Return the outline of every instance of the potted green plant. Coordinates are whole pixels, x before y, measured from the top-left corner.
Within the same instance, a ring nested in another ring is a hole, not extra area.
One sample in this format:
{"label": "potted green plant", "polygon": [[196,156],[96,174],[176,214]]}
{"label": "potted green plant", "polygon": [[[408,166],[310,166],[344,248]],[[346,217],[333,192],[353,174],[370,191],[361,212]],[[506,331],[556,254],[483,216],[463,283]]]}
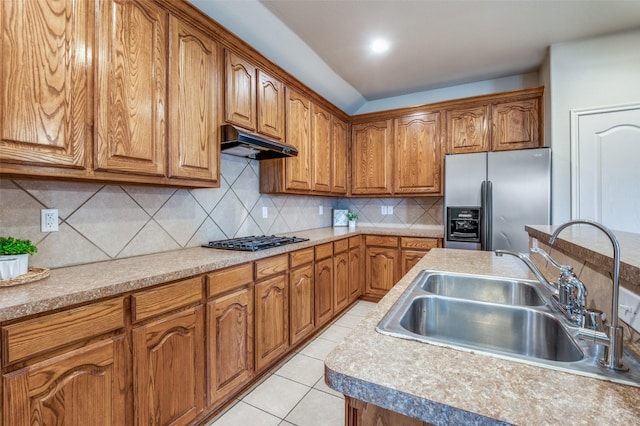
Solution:
{"label": "potted green plant", "polygon": [[12,237],[0,237],[0,279],[4,280],[11,279],[24,274],[28,273],[28,267],[29,255],[34,255],[37,251],[37,247],[29,240],[16,239]]}
{"label": "potted green plant", "polygon": [[358,219],[358,214],[354,212],[349,211],[347,214],[349,229],[355,229],[356,223],[357,217]]}

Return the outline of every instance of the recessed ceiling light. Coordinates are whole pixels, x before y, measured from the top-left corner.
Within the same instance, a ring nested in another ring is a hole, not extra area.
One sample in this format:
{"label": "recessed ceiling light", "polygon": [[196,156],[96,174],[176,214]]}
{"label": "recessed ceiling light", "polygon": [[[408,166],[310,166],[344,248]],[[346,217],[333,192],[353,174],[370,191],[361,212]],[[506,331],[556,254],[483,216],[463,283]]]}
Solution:
{"label": "recessed ceiling light", "polygon": [[374,40],[373,41],[370,45],[371,50],[373,53],[380,54],[385,52],[389,49],[390,45],[388,41],[384,39],[380,38]]}

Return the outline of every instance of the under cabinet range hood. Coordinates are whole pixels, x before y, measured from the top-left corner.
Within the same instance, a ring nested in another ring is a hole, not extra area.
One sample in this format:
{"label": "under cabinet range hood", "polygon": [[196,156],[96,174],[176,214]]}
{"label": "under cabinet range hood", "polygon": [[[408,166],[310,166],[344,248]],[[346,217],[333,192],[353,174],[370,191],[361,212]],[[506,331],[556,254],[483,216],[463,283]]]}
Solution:
{"label": "under cabinet range hood", "polygon": [[259,160],[298,156],[298,152],[297,148],[291,145],[271,140],[264,137],[229,124],[223,124],[221,130],[221,152],[227,154]]}

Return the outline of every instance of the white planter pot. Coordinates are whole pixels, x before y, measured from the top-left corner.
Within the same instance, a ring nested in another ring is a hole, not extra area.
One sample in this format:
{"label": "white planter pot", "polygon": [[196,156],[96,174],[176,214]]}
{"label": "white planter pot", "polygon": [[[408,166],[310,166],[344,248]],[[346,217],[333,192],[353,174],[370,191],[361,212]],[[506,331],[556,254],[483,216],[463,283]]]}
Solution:
{"label": "white planter pot", "polygon": [[355,230],[356,226],[356,222],[355,220],[352,220],[348,221],[348,226],[349,230]]}
{"label": "white planter pot", "polygon": [[29,254],[21,254],[19,255],[6,255],[0,256],[0,279],[5,280],[11,279],[27,273],[28,269]]}

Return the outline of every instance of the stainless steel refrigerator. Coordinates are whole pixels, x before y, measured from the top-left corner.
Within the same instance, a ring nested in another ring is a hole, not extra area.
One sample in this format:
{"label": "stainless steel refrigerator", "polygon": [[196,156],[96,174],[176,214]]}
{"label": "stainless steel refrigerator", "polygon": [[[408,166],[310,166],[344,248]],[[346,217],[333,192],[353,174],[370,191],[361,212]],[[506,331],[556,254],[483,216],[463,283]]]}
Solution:
{"label": "stainless steel refrigerator", "polygon": [[446,224],[445,247],[482,250],[492,250],[501,249],[522,252],[528,252],[528,236],[524,229],[525,224],[538,225],[550,223],[550,164],[551,160],[549,147],[537,149],[465,154],[446,154],[445,159],[444,199]]}

